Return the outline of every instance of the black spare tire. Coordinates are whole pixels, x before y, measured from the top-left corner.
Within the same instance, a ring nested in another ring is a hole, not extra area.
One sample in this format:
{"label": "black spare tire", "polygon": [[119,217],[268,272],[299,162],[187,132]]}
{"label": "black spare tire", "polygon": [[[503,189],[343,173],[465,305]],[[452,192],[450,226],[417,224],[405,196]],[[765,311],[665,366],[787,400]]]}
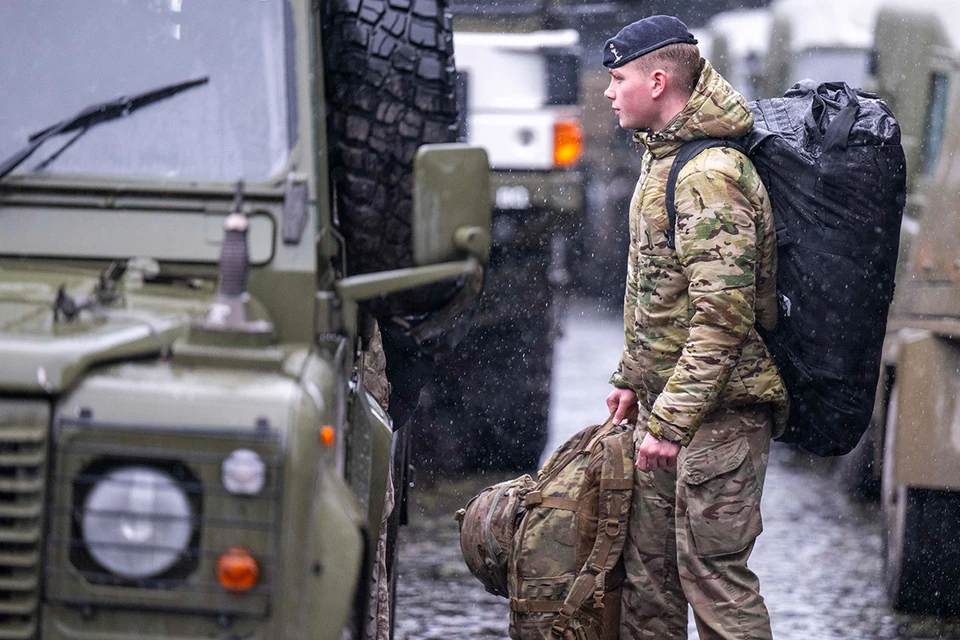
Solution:
{"label": "black spare tire", "polygon": [[[443,0],[323,0],[323,38],[328,119],[328,147],[337,224],[345,239],[347,268],[351,275],[413,266],[411,224],[414,156],[420,144],[455,141],[457,116],[451,23]],[[369,302],[366,308],[379,317],[424,315],[441,307],[453,297],[463,283],[444,282]]]}

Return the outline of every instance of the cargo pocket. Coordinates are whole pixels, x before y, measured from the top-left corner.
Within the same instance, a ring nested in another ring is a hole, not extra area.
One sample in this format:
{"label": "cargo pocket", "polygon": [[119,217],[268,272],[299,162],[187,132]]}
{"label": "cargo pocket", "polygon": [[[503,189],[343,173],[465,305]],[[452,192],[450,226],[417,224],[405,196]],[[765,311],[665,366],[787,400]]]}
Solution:
{"label": "cargo pocket", "polygon": [[683,461],[679,476],[679,488],[686,492],[687,514],[689,530],[697,555],[703,557],[726,555],[744,550],[762,531],[760,508],[761,488],[749,452],[749,446],[745,437],[740,438],[691,453]]}

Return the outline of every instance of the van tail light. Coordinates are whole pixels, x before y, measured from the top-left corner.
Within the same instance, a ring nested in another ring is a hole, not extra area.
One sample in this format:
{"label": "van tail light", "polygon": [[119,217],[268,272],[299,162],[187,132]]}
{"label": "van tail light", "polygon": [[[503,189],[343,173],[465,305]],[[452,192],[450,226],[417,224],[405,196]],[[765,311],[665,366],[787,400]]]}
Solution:
{"label": "van tail light", "polygon": [[579,122],[572,119],[558,120],[554,125],[554,164],[559,167],[571,167],[577,163],[582,153],[583,147],[583,134]]}

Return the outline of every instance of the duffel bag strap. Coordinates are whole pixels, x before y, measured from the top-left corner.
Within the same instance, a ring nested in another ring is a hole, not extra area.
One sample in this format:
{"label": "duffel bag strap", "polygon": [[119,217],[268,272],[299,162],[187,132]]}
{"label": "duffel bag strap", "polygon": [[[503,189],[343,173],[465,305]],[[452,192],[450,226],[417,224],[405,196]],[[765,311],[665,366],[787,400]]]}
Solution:
{"label": "duffel bag strap", "polygon": [[[855,90],[845,83],[825,83],[818,86],[814,91],[813,104],[819,104],[821,116],[814,129],[814,133],[822,135],[822,147],[824,151],[839,150],[845,150],[848,145],[848,139],[860,110],[860,102]],[[836,102],[840,102],[841,93],[846,100],[846,102],[833,117],[821,134],[822,122],[827,112],[826,102],[832,98],[828,95],[832,92],[836,95]],[[811,106],[811,118],[812,116],[813,106]]]}

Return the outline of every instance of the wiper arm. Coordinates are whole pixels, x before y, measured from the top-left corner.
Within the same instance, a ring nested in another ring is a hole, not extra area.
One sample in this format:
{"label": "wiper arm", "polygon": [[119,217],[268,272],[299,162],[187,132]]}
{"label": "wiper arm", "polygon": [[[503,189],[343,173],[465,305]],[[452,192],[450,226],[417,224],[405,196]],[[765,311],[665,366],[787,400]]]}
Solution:
{"label": "wiper arm", "polygon": [[125,96],[88,106],[71,117],[35,133],[30,136],[28,145],[0,163],[0,181],[33,154],[45,141],[56,135],[80,129],[87,129],[98,124],[126,116],[141,108],[173,96],[181,92],[209,82],[207,76],[193,80],[164,86],[131,96]]}

